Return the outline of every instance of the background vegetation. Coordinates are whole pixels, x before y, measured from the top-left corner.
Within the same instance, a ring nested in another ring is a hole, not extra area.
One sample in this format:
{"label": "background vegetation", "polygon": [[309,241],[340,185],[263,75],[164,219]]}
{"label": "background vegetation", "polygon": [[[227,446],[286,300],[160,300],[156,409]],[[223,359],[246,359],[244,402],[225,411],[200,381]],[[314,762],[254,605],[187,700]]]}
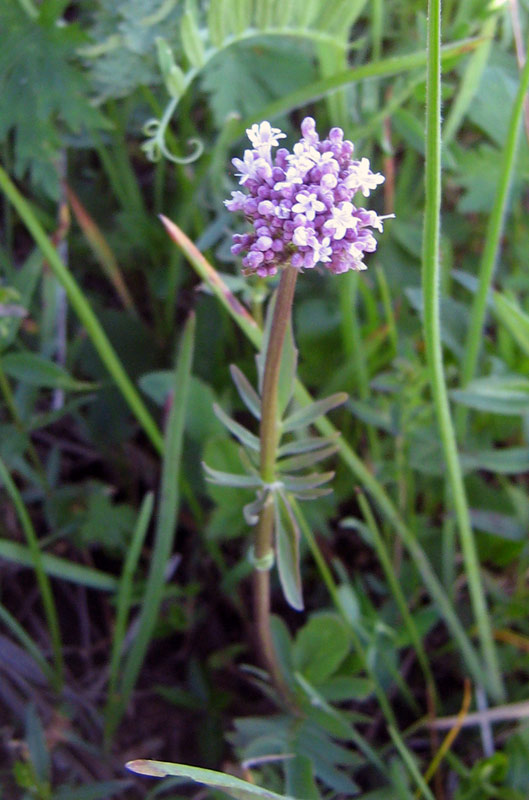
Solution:
{"label": "background vegetation", "polygon": [[[123,0],[0,0],[0,138],[3,229],[0,244],[0,622],[1,797],[10,798],[180,798],[190,794],[178,777],[155,783],[124,772],[125,761],[139,757],[186,762],[235,774],[276,792],[299,798],[528,798],[529,570],[529,441],[528,117],[523,108],[529,70],[523,69],[529,5],[526,0],[445,0],[442,11],[442,185],[436,173],[435,19],[418,0]],[[348,403],[317,424],[323,434],[342,431],[332,494],[303,508],[303,580],[306,611],[294,613],[274,584],[275,636],[297,708],[279,707],[254,652],[251,613],[247,529],[242,513],[249,492],[205,483],[200,461],[238,472],[237,446],[212,412],[214,402],[249,424],[228,373],[232,362],[252,376],[259,329],[236,310],[225,285],[261,324],[271,282],[243,279],[229,248],[236,223],[222,205],[234,183],[229,157],[241,154],[247,125],[267,118],[297,139],[300,119],[312,113],[322,134],[337,124],[387,180],[376,201],[378,213],[394,213],[365,274],[306,274],[299,280],[294,308],[301,382],[316,398],[346,390]],[[157,217],[172,219],[207,258],[209,268],[185,241],[176,246]],[[436,201],[443,191],[438,273]]]}

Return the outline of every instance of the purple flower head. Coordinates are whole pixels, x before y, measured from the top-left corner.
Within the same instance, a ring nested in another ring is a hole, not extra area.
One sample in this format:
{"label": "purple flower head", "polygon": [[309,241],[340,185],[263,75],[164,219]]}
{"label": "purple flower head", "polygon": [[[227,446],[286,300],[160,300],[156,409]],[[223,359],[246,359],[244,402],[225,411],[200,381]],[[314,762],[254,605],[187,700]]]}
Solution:
{"label": "purple flower head", "polygon": [[253,148],[245,151],[243,159],[232,159],[241,183],[247,193],[236,191],[225,204],[229,211],[244,213],[253,230],[243,235],[235,234],[232,253],[244,253],[242,261],[245,272],[263,276],[274,275],[279,268],[288,264],[300,269],[311,268],[319,264],[336,274],[348,271],[365,269],[364,254],[376,250],[376,242],[371,230],[383,231],[383,218],[374,211],[355,206],[352,199],[358,192],[366,197],[384,181],[383,175],[371,171],[368,159],[353,160],[354,145],[344,138],[341,128],[332,128],[327,139],[320,140],[314,120],[306,116],[301,125],[302,138],[294,146],[291,153],[281,146],[273,158],[272,151],[286,135],[266,121],[248,128],[247,133]]}

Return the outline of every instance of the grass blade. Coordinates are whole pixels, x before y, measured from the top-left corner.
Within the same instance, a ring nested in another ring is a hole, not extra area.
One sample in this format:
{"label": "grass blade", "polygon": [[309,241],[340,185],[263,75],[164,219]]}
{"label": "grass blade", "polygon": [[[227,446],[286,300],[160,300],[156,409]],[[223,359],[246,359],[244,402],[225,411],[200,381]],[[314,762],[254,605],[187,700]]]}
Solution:
{"label": "grass blade", "polygon": [[489,689],[496,699],[504,699],[504,689],[480,574],[479,562],[471,524],[461,467],[458,456],[456,440],[451,417],[444,372],[440,322],[440,262],[441,150],[441,81],[440,58],[440,0],[430,0],[428,20],[428,44],[425,190],[426,198],[423,239],[422,270],[422,280],[424,303],[423,322],[427,363],[447,472],[460,534],[463,555],[472,605],[478,628],[483,658],[486,665],[485,673],[489,675]]}
{"label": "grass blade", "polygon": [[113,637],[109,674],[108,698],[105,710],[105,738],[108,744],[113,708],[116,700],[115,693],[118,680],[118,672],[126,630],[126,626],[131,604],[134,573],[136,569],[141,550],[152,514],[154,500],[154,496],[151,491],[145,497],[141,507],[123,568],[116,601],[116,618]]}
{"label": "grass blade", "polygon": [[187,401],[193,354],[195,323],[195,317],[191,314],[182,334],[174,377],[172,404],[167,425],[158,514],[153,551],[135,639],[127,656],[119,685],[120,701],[119,708],[115,708],[112,720],[112,730],[115,730],[137,680],[157,619],[164,591],[164,583],[163,576],[173,545],[179,506],[179,476]]}
{"label": "grass blade", "polygon": [[55,248],[39,222],[31,207],[12,182],[6,172],[0,166],[0,188],[16,209],[57,279],[64,288],[71,304],[77,314],[101,359],[129,406],[135,417],[142,426],[153,445],[161,453],[163,448],[163,439],[157,426],[123,367],[103,329],[87,301],[81,289],[60,258]]}
{"label": "grass blade", "polygon": [[[529,58],[522,71],[519,86],[512,108],[507,137],[503,151],[499,182],[495,195],[494,205],[489,218],[485,242],[479,269],[479,279],[478,288],[473,300],[461,371],[461,383],[464,388],[474,377],[478,360],[487,305],[494,269],[500,248],[503,227],[516,158],[517,145],[523,116],[524,100],[529,88]],[[467,412],[461,407],[457,420],[459,434],[464,434]]]}
{"label": "grass blade", "polygon": [[54,656],[55,668],[55,677],[54,684],[59,689],[63,680],[64,665],[63,661],[61,636],[57,611],[50,582],[43,565],[43,561],[37,535],[34,528],[21,496],[3,461],[0,458],[0,481],[9,495],[14,505],[29,548],[32,564],[40,591]]}

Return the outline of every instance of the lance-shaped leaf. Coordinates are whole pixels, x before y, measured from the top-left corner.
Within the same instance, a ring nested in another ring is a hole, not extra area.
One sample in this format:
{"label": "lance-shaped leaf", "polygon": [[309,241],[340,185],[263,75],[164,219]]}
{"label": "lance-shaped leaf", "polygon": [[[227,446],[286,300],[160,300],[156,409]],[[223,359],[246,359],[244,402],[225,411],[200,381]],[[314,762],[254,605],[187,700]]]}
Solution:
{"label": "lance-shaped leaf", "polygon": [[263,382],[266,359],[266,355],[268,347],[277,293],[275,292],[268,303],[260,349],[255,358],[256,362],[258,378],[258,387],[259,395],[262,395]]}
{"label": "lance-shaped leaf", "polygon": [[337,452],[338,448],[338,444],[332,444],[325,448],[289,457],[282,460],[277,463],[277,468],[281,471],[285,470],[294,471],[312,466]]}
{"label": "lance-shaped leaf", "polygon": [[139,774],[160,778],[171,776],[181,777],[221,791],[238,800],[279,800],[294,800],[294,798],[281,795],[235,777],[224,773],[175,763],[139,759],[126,763],[127,769]]}
{"label": "lance-shaped leaf", "polygon": [[303,489],[298,489],[291,492],[292,496],[293,496],[302,501],[313,500],[325,496],[329,494],[333,491],[332,487],[324,487],[326,488]]}
{"label": "lance-shaped leaf", "polygon": [[183,48],[187,58],[191,66],[199,68],[204,65],[205,57],[204,47],[200,31],[198,27],[196,19],[190,9],[187,9],[182,16],[181,25],[181,36]]}
{"label": "lance-shaped leaf", "polygon": [[201,463],[205,471],[207,481],[215,484],[237,488],[249,488],[247,489],[257,488],[262,486],[262,481],[258,476],[244,475],[228,473],[213,469],[203,462]]}
{"label": "lance-shaped leaf", "polygon": [[258,453],[260,449],[260,443],[259,438],[246,429],[245,427],[231,419],[216,402],[213,406],[213,411],[217,417],[225,426],[240,442]]}
{"label": "lance-shaped leaf", "polygon": [[281,418],[292,398],[295,383],[297,368],[297,361],[298,351],[295,346],[292,330],[292,325],[290,320],[286,332],[282,351],[278,383],[278,412]]}
{"label": "lance-shaped leaf", "polygon": [[335,472],[333,471],[323,473],[314,473],[304,476],[281,475],[281,480],[287,491],[297,492],[301,490],[313,489],[323,485],[334,478]]}
{"label": "lance-shaped leaf", "polygon": [[297,610],[303,610],[304,606],[303,602],[299,558],[299,548],[300,532],[290,505],[283,494],[275,493],[274,498],[275,533],[277,562],[280,581],[285,598],[291,607]]}
{"label": "lance-shaped leaf", "polygon": [[239,368],[235,365],[230,365],[230,372],[240,397],[254,417],[259,420],[261,417],[261,401],[259,396],[249,381]]}
{"label": "lance-shaped leaf", "polygon": [[284,433],[308,426],[320,417],[325,415],[329,411],[342,404],[347,400],[348,395],[343,392],[339,392],[328,397],[310,404],[296,411],[285,419],[282,423],[282,432]]}
{"label": "lance-shaped leaf", "polygon": [[318,450],[338,441],[341,433],[337,432],[331,436],[325,437],[308,437],[300,439],[295,439],[279,447],[278,452],[278,458],[317,450]]}
{"label": "lance-shaped leaf", "polygon": [[264,505],[268,493],[266,492],[258,493],[257,498],[243,507],[243,515],[248,525],[254,525],[258,522],[260,513]]}

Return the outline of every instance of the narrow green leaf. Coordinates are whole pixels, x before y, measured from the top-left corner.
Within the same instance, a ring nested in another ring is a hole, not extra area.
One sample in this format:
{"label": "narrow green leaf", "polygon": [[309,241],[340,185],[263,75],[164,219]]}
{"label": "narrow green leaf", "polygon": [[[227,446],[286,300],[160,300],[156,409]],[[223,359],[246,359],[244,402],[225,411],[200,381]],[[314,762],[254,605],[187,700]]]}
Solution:
{"label": "narrow green leaf", "polygon": [[262,486],[262,482],[259,476],[243,475],[223,472],[212,468],[203,462],[201,463],[206,473],[206,480],[213,483],[224,486],[229,486],[235,488],[257,488]]}
{"label": "narrow green leaf", "polygon": [[506,327],[525,354],[529,357],[529,316],[520,307],[517,303],[499,292],[494,292],[494,312],[502,324]]}
{"label": "narrow green leaf", "polygon": [[151,519],[154,501],[154,496],[151,491],[145,497],[141,506],[123,568],[116,600],[116,614],[109,671],[109,679],[108,698],[105,710],[106,737],[109,741],[114,727],[113,718],[113,707],[115,700],[114,695],[118,681],[118,675],[123,643],[125,638],[127,621],[131,605],[134,576],[149,524]]}
{"label": "narrow green leaf", "polygon": [[232,8],[233,24],[233,29],[236,34],[241,34],[251,26],[253,6],[252,0],[233,0],[230,4]]}
{"label": "narrow green leaf", "polygon": [[529,470],[529,448],[525,447],[514,447],[512,448],[503,448],[484,450],[473,453],[465,453],[462,457],[463,466],[467,469],[474,469],[485,470],[501,474],[518,474]]}
{"label": "narrow green leaf", "polygon": [[115,710],[114,724],[116,725],[127,704],[131,693],[134,687],[155,627],[164,590],[164,572],[173,546],[179,507],[179,477],[190,375],[193,355],[195,324],[195,315],[191,314],[186,324],[181,339],[174,373],[173,400],[166,430],[158,516],[148,577],[137,626],[136,635],[125,662],[119,687],[122,702],[119,709]]}
{"label": "narrow green leaf", "polygon": [[309,437],[301,439],[295,439],[287,443],[278,448],[278,457],[286,456],[309,452],[322,449],[334,443],[339,447],[337,442],[341,434],[336,431],[333,435],[324,437]]}
{"label": "narrow green leaf", "polygon": [[261,417],[261,402],[259,396],[246,377],[236,365],[230,365],[230,372],[239,394],[245,404],[254,417],[259,420]]}
{"label": "narrow green leaf", "polygon": [[43,725],[33,702],[26,706],[25,723],[25,727],[26,741],[29,752],[29,758],[37,779],[44,784],[48,783],[50,779],[51,769],[51,761]]}
{"label": "narrow green leaf", "polygon": [[[94,568],[88,567],[48,553],[41,553],[42,565],[45,573],[50,576],[98,590],[114,592],[117,588],[118,583],[115,577]],[[33,561],[30,549],[19,543],[0,539],[0,557],[21,565],[32,567]]]}
{"label": "narrow green leaf", "polygon": [[290,320],[286,332],[281,357],[280,369],[278,383],[278,411],[280,418],[286,409],[292,397],[293,390],[297,371],[297,361],[298,351],[295,346],[292,329],[292,325]]}
{"label": "narrow green leaf", "polygon": [[320,486],[329,481],[332,480],[335,474],[334,471],[323,473],[314,473],[304,476],[300,476],[282,475],[281,478],[286,490],[295,493],[299,491],[310,490]]}
{"label": "narrow green leaf", "polygon": [[506,415],[526,414],[529,410],[529,380],[520,376],[492,376],[474,380],[463,389],[453,390],[450,395],[454,401],[470,408]]}
{"label": "narrow green leaf", "polygon": [[331,494],[333,490],[332,487],[324,487],[326,488],[302,489],[297,489],[293,492],[291,492],[291,496],[295,496],[298,500],[304,501],[313,500]]}
{"label": "narrow green leaf", "polygon": [[74,380],[64,368],[42,356],[34,353],[25,352],[23,353],[8,353],[2,356],[2,365],[4,370],[10,377],[30,385],[46,388],[58,388],[66,391],[95,390],[96,384]]}
{"label": "narrow green leaf", "polygon": [[260,438],[253,434],[240,424],[230,418],[216,402],[213,406],[214,413],[221,422],[240,442],[256,452],[260,452]]}
{"label": "narrow green leaf", "polygon": [[230,775],[211,770],[174,763],[139,759],[126,763],[127,769],[139,774],[157,777],[175,776],[184,778],[224,792],[237,800],[253,800],[257,797],[261,800],[295,800],[268,790]]}
{"label": "narrow green leaf", "polygon": [[306,427],[311,424],[320,417],[323,416],[331,410],[344,403],[348,399],[348,395],[343,392],[339,392],[324,399],[314,402],[309,405],[302,408],[285,418],[281,427],[283,433]]}
{"label": "narrow green leaf", "polygon": [[181,21],[181,38],[184,51],[187,58],[191,66],[197,68],[202,67],[205,62],[205,58],[204,47],[201,36],[194,14],[189,9],[184,12]]}
{"label": "narrow green leaf", "polygon": [[214,47],[218,49],[221,47],[225,37],[225,33],[223,0],[210,0],[207,18],[208,23],[209,37]]}
{"label": "narrow green leaf", "polygon": [[294,471],[312,466],[317,463],[329,457],[337,452],[338,448],[337,443],[325,448],[280,460],[277,462],[277,466],[280,471],[286,470],[289,471]]}
{"label": "narrow green leaf", "polygon": [[135,388],[131,382],[104,331],[86,299],[84,294],[59,257],[56,249],[44,231],[31,207],[15,186],[5,171],[0,165],[0,187],[8,199],[13,204],[34,240],[41,250],[56,278],[64,288],[71,304],[85,328],[96,350],[111,376],[156,449],[161,452],[163,444],[159,429],[141,400]]}
{"label": "narrow green leaf", "polygon": [[[64,667],[60,625],[52,587],[45,569],[43,557],[36,532],[19,491],[11,477],[3,461],[0,458],[0,482],[4,487],[14,506],[22,529],[28,545],[27,550],[30,557],[30,564],[33,568],[41,596],[48,630],[52,645],[55,665],[55,684],[58,689],[62,684]],[[0,545],[11,544],[0,540]]]}
{"label": "narrow green leaf", "polygon": [[319,11],[321,5],[320,0],[304,0],[304,2],[295,2],[295,10],[296,14],[295,18],[300,28],[307,29],[311,26]]}
{"label": "narrow green leaf", "polygon": [[43,656],[39,647],[10,612],[0,603],[0,620],[11,633],[21,644],[26,650],[50,682],[53,683],[55,675],[53,670]]}
{"label": "narrow green leaf", "polygon": [[274,508],[276,551],[278,570],[280,581],[285,598],[291,607],[297,610],[304,610],[303,601],[299,557],[299,546],[300,534],[298,526],[289,504],[283,496],[276,494]]}

